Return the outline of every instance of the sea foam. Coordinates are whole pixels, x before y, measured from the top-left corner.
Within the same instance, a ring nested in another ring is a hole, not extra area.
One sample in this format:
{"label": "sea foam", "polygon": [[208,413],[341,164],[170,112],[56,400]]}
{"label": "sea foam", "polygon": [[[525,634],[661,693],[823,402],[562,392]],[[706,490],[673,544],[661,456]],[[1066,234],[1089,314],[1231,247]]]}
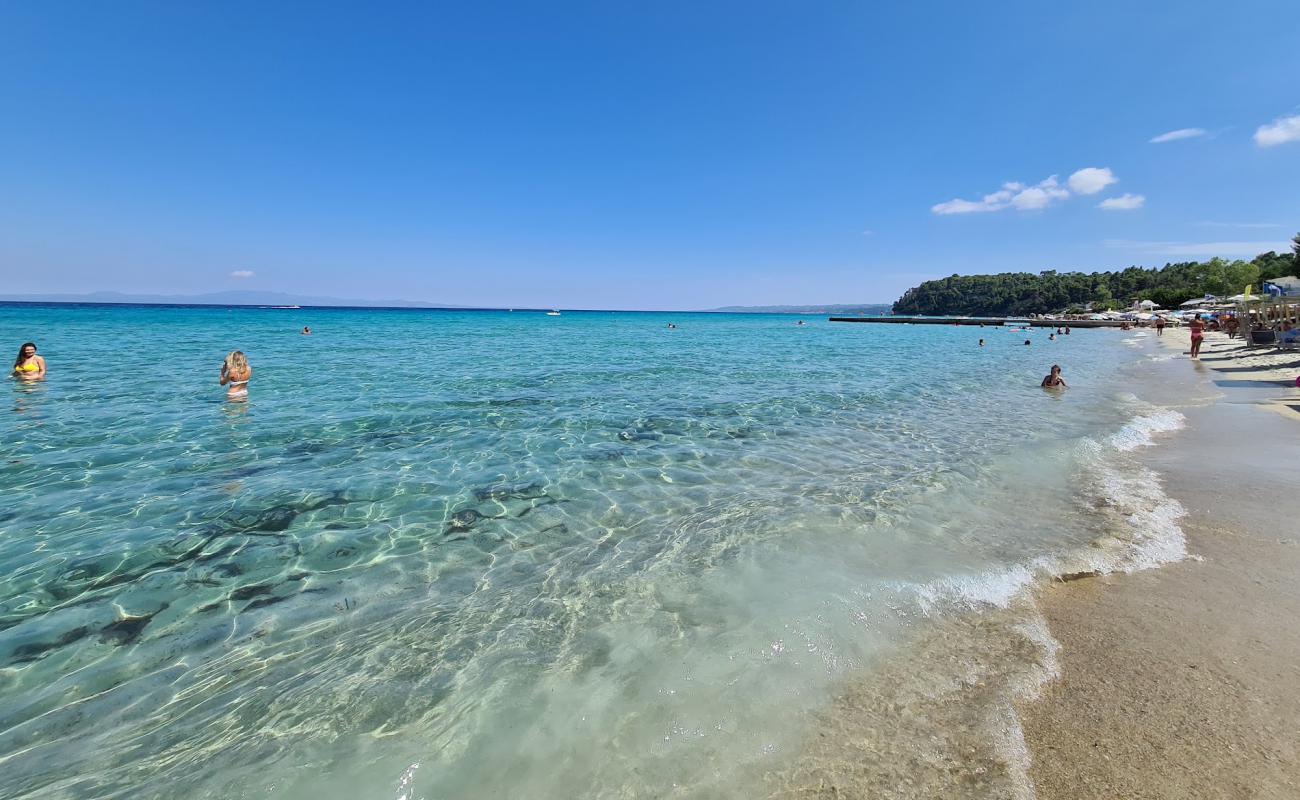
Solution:
{"label": "sea foam", "polygon": [[1109,438],[1109,443],[1118,450],[1126,452],[1154,444],[1154,434],[1171,432],[1182,428],[1185,424],[1186,417],[1175,409],[1159,408],[1134,418]]}

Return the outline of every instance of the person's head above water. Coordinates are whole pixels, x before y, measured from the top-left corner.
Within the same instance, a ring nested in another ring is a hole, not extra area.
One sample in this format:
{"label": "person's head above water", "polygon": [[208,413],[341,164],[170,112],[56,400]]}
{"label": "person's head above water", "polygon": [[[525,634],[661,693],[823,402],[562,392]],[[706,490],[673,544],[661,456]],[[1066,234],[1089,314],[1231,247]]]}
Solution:
{"label": "person's head above water", "polygon": [[310,327],[306,326],[304,326],[302,330],[302,334],[306,335],[310,335],[311,331]]}
{"label": "person's head above water", "polygon": [[35,343],[31,342],[26,342],[20,346],[14,365],[16,367],[20,366],[23,362],[36,355],[37,351],[37,347]]}
{"label": "person's head above water", "polygon": [[1028,346],[1032,344],[1032,341],[1028,339],[1026,339],[1024,343],[1027,347]]}
{"label": "person's head above water", "polygon": [[985,347],[985,341],[982,337],[980,340],[979,338],[979,346],[983,347],[984,345]]}
{"label": "person's head above water", "polygon": [[1043,378],[1041,385],[1046,388],[1066,387],[1067,385],[1061,374],[1061,366],[1053,364],[1050,369],[1050,374]]}
{"label": "person's head above water", "polygon": [[224,369],[228,375],[236,375],[246,373],[249,369],[249,364],[245,355],[240,351],[236,350],[230,352],[226,357],[224,361]]}

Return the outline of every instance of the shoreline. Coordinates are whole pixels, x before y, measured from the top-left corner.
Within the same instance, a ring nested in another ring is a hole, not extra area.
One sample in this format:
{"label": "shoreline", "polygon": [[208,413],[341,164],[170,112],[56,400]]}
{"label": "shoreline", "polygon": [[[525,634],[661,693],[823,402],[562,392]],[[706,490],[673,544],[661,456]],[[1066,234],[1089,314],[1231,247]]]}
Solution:
{"label": "shoreline", "polygon": [[[1059,676],[1034,699],[1016,703],[1031,760],[1029,773],[1039,800],[1077,798],[1300,797],[1300,671],[1300,594],[1293,583],[1300,572],[1300,538],[1291,532],[1300,513],[1291,458],[1300,444],[1300,426],[1270,415],[1274,411],[1299,419],[1300,393],[1284,384],[1295,377],[1296,353],[1246,352],[1240,341],[1213,334],[1187,374],[1210,380],[1225,393],[1208,405],[1184,409],[1187,428],[1143,457],[1160,474],[1166,492],[1188,511],[1181,523],[1191,558],[1155,569],[1049,584],[1036,590],[1036,602],[1059,646]],[[1167,330],[1158,342],[1179,355],[1190,345],[1186,330]]]}

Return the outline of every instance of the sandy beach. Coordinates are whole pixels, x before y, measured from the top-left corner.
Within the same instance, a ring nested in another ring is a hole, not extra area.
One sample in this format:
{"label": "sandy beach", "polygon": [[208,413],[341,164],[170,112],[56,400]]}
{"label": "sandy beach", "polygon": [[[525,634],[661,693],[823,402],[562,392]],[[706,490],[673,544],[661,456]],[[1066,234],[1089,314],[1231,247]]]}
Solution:
{"label": "sandy beach", "polygon": [[[1020,709],[1026,741],[1032,755],[1031,775],[1038,798],[1292,798],[1300,796],[1300,629],[1294,622],[1300,615],[1300,539],[1295,522],[1300,503],[1295,491],[1295,454],[1300,443],[1300,391],[1286,386],[1300,371],[1300,355],[1261,348],[1249,351],[1238,341],[1213,333],[1207,338],[1200,363],[1188,362],[1189,375],[1200,373],[1223,391],[1223,397],[1210,405],[1185,409],[1187,428],[1161,447],[1149,449],[1148,464],[1162,475],[1167,493],[1182,503],[1188,512],[1182,524],[1193,558],[1155,570],[1053,584],[1039,591],[1038,602],[1060,647],[1060,677]],[[1187,330],[1168,330],[1160,340],[1174,353],[1188,349]],[[1272,411],[1297,418],[1284,423]]]}

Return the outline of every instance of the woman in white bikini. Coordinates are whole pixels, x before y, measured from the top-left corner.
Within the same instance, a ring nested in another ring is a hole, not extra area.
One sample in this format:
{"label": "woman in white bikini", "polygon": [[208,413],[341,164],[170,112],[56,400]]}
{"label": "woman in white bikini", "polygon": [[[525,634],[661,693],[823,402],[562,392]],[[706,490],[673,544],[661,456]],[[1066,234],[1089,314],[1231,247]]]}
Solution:
{"label": "woman in white bikini", "polygon": [[227,387],[227,400],[243,400],[247,398],[248,391],[247,386],[252,374],[252,370],[245,355],[240,351],[236,350],[227,355],[222,366],[220,377],[220,384]]}

